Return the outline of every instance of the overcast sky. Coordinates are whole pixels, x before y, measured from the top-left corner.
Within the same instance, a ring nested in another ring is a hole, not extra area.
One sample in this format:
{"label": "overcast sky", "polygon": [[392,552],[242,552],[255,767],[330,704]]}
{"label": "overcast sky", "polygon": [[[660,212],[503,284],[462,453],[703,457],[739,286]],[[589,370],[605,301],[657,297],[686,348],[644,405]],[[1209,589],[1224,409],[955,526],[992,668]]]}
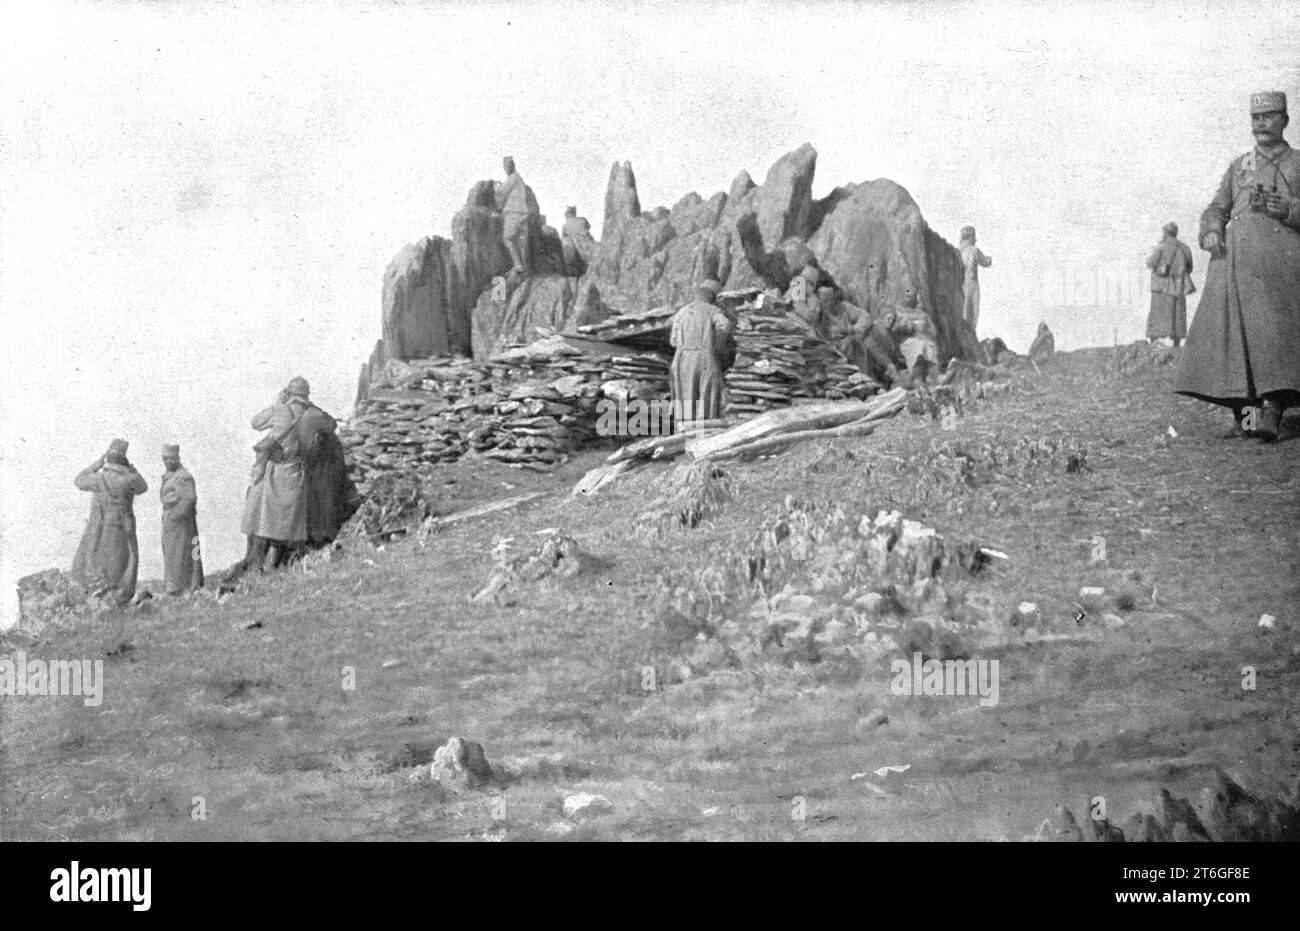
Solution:
{"label": "overcast sky", "polygon": [[[159,576],[159,444],[175,441],[197,479],[208,569],[225,567],[243,552],[237,522],[255,435],[247,422],[296,373],[309,378],[318,404],[341,414],[352,404],[358,367],[379,335],[381,275],[401,245],[432,233],[444,235],[473,182],[498,175],[501,155],[512,154],[552,223],[574,202],[599,230],[610,163],[632,160],[644,208],[672,204],[691,189],[709,197],[745,168],[759,181],[778,156],[808,141],[820,152],[814,196],[842,183],[888,176],[910,190],[931,226],[955,243],[960,226],[972,222],[995,265],[983,272],[981,335],[1000,335],[1023,351],[1044,315],[1060,335],[1057,346],[1140,337],[1146,302],[1142,262],[1166,220],[1176,219],[1194,245],[1196,221],[1231,156],[1249,147],[1248,94],[1266,88],[1300,94],[1300,42],[1292,3],[1017,4],[653,3],[53,3],[0,6],[0,312],[6,350],[0,408],[0,582],[9,619],[16,577],[71,561],[91,500],[71,482],[118,435],[152,486],[137,503],[142,579]],[[1109,280],[1124,292],[1106,300],[1091,293]]]}

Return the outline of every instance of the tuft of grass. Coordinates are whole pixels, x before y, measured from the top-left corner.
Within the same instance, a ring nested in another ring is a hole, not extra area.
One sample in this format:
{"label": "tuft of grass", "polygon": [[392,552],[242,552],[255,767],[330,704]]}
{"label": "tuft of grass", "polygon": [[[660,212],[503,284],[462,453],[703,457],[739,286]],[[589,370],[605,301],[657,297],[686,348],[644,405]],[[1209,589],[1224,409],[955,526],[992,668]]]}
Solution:
{"label": "tuft of grass", "polygon": [[427,518],[435,513],[433,494],[419,475],[392,473],[376,478],[358,510],[344,527],[341,535],[347,538],[363,537],[373,543],[406,536],[420,529]]}
{"label": "tuft of grass", "polygon": [[734,479],[722,469],[707,460],[681,464],[658,479],[652,489],[658,495],[636,519],[641,535],[654,539],[682,529],[695,529],[735,499],[736,487]]}

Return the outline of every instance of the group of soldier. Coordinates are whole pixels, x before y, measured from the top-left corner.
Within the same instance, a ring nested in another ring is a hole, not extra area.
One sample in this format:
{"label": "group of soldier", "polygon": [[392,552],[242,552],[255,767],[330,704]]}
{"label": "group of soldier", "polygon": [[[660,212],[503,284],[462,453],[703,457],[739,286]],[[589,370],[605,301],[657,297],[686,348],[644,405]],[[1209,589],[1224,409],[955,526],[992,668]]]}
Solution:
{"label": "group of soldier", "polygon": [[1215,194],[1200,218],[1199,245],[1210,255],[1202,296],[1190,329],[1186,322],[1186,295],[1194,292],[1191,249],[1179,239],[1176,223],[1165,224],[1163,240],[1148,257],[1152,294],[1147,334],[1150,339],[1170,338],[1176,347],[1185,338],[1174,391],[1232,410],[1233,422],[1227,438],[1253,437],[1268,443],[1277,440],[1284,411],[1300,404],[1300,157],[1283,138],[1289,119],[1285,93],[1270,91],[1251,95],[1250,114],[1255,147],[1231,161]]}
{"label": "group of soldier", "polygon": [[[1255,147],[1231,162],[1200,222],[1199,245],[1211,256],[1199,309],[1189,330],[1186,323],[1186,295],[1193,292],[1191,250],[1179,240],[1176,223],[1165,224],[1163,240],[1148,257],[1152,297],[1147,336],[1185,342],[1174,391],[1231,409],[1235,422],[1228,436],[1276,440],[1285,408],[1300,405],[1300,157],[1282,137],[1289,120],[1284,92],[1254,93],[1249,104]],[[307,381],[296,377],[271,405],[253,418],[252,427],[267,432],[258,444],[240,529],[249,540],[246,555],[229,573],[277,567],[298,549],[332,540],[357,504],[332,417],[310,402]],[[908,385],[931,378],[939,362],[935,326],[909,287],[897,303],[882,302],[871,312],[851,304],[827,273],[812,260],[792,280],[783,298],[794,320],[838,349],[864,372],[885,383]],[[127,459],[127,442],[115,439],[106,453],[76,476],[76,486],[95,495],[91,514],[73,565],[73,575],[90,587],[128,601],[135,593],[139,556],[132,502],[148,485]],[[716,304],[720,282],[710,279],[698,286],[696,298],[673,316],[670,339],[675,351],[670,372],[672,397],[704,421],[723,418],[725,372],[735,359],[735,321]],[[181,465],[178,446],[166,445],[160,493],[166,592],[179,595],[204,585],[194,477]],[[504,180],[495,191],[513,276],[527,274],[528,188],[507,157]],[[973,226],[962,229],[963,319],[973,332],[979,315],[978,269],[992,263],[976,246]],[[589,227],[570,210],[566,219],[565,238],[590,240]],[[1051,340],[1043,325],[1034,347]]]}
{"label": "group of soldier", "polygon": [[[1282,137],[1289,120],[1285,93],[1272,91],[1253,94],[1249,105],[1255,148],[1231,161],[1215,195],[1201,217],[1199,244],[1211,256],[1201,301],[1189,331],[1186,321],[1186,296],[1194,292],[1192,251],[1179,240],[1176,223],[1165,224],[1163,238],[1146,260],[1151,272],[1151,304],[1146,335],[1153,340],[1169,337],[1177,348],[1186,337],[1174,391],[1231,409],[1235,421],[1228,437],[1255,437],[1268,443],[1277,440],[1285,409],[1300,405],[1300,157]],[[927,378],[938,362],[934,326],[909,288],[899,305],[884,305],[872,314],[848,302],[825,271],[810,263],[793,281],[786,296],[792,315],[879,381],[906,385]],[[698,288],[697,299],[680,310],[673,322],[672,392],[682,409],[702,410],[704,419],[721,418],[723,377],[734,321],[714,305],[720,284],[709,279]],[[992,264],[976,245],[973,226],[962,229],[960,252],[963,266],[963,319],[973,333],[979,314],[978,269]],[[1029,357],[1049,357],[1054,350],[1050,332],[1043,323]]]}
{"label": "group of soldier", "polygon": [[[905,287],[900,301],[881,300],[873,313],[849,302],[830,274],[811,259],[792,280],[783,295],[773,292],[770,296],[789,307],[789,316],[806,332],[837,348],[844,357],[864,373],[884,384],[909,386],[932,382],[939,373],[938,335],[934,323],[920,304],[915,288]],[[698,285],[695,299],[680,309],[673,318],[670,339],[675,351],[670,371],[671,393],[682,409],[696,412],[699,420],[723,419],[725,373],[735,356],[734,331],[736,322],[715,303],[721,285],[711,278]],[[963,319],[974,329],[979,312],[978,267],[988,267],[992,261],[975,246],[975,228],[967,226],[962,230],[962,256],[965,269]]]}
{"label": "group of soldier", "polygon": [[[298,376],[280,393],[275,402],[252,418],[252,428],[266,432],[253,449],[256,455],[245,500],[240,530],[247,538],[246,556],[226,574],[227,581],[250,569],[274,569],[305,548],[331,542],[356,507],[356,493],[347,473],[335,419],[310,401],[308,382]],[[115,438],[105,454],[77,475],[75,486],[94,495],[90,515],[70,575],[93,592],[123,603],[134,598],[138,576],[139,554],[133,499],[149,490],[146,481],[127,458],[128,442]],[[181,463],[179,445],[169,444],[162,447],[163,473],[160,486],[162,510],[161,541],[164,566],[164,590],[169,595],[183,595],[205,586],[197,514],[197,492],[194,477]]]}

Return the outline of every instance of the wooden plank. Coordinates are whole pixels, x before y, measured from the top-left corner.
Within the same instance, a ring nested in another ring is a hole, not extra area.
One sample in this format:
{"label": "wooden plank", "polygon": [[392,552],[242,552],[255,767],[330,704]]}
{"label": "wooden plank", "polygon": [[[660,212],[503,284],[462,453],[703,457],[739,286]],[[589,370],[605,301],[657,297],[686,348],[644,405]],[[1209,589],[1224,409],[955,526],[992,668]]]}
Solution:
{"label": "wooden plank", "polygon": [[590,496],[595,494],[602,488],[613,482],[619,475],[635,466],[635,460],[625,459],[614,463],[599,466],[591,470],[580,479],[571,492],[571,497]]}
{"label": "wooden plank", "polygon": [[905,404],[907,393],[903,388],[896,388],[867,402],[855,400],[827,401],[770,411],[717,435],[700,438],[688,444],[687,453],[695,459],[709,458],[725,449],[744,445],[769,436],[808,430],[819,430],[857,421],[884,411],[893,411]]}
{"label": "wooden plank", "polygon": [[536,500],[545,496],[547,492],[535,492],[493,502],[440,517],[433,517],[431,527],[436,528],[512,508]]}
{"label": "wooden plank", "polygon": [[810,430],[769,436],[738,447],[733,447],[711,455],[709,461],[719,461],[769,453],[787,446],[814,439],[826,439],[846,437],[860,437],[870,435],[880,423],[881,417],[873,417],[865,421],[857,421],[838,427],[820,430]]}
{"label": "wooden plank", "polygon": [[656,458],[655,451],[666,444],[681,445],[683,449],[685,444],[696,437],[720,431],[713,428],[701,428],[701,429],[668,436],[653,436],[624,445],[606,458],[606,462],[612,464],[624,460],[642,458]]}

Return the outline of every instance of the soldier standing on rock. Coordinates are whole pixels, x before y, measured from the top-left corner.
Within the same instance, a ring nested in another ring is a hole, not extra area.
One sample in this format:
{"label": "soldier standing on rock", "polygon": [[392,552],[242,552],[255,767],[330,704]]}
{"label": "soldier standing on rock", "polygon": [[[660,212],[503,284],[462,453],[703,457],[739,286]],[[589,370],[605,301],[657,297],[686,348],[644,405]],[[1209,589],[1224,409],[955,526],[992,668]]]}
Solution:
{"label": "soldier standing on rock", "polygon": [[133,502],[134,497],[147,491],[147,483],[126,458],[128,444],[126,440],[114,439],[105,454],[81,472],[75,479],[76,487],[94,494],[90,516],[70,573],[76,579],[97,593],[115,592],[116,601],[125,604],[134,596],[137,582],[139,556]]}
{"label": "soldier standing on rock", "polygon": [[197,497],[195,481],[190,473],[180,463],[179,445],[167,444],[162,447],[162,459],[166,470],[160,481],[160,497],[162,505],[162,545],[164,564],[165,591],[169,595],[182,595],[203,587],[204,579],[196,514]]}
{"label": "soldier standing on rock", "polygon": [[1266,442],[1276,441],[1284,408],[1300,404],[1300,156],[1282,137],[1289,120],[1285,93],[1275,91],[1253,94],[1250,107],[1255,149],[1231,161],[1215,195],[1201,217],[1200,244],[1211,256],[1199,306],[1189,331],[1175,382],[1176,392],[1233,409],[1235,424],[1230,436],[1244,436],[1251,432]]}
{"label": "soldier standing on rock", "polygon": [[732,321],[715,303],[721,285],[711,278],[698,286],[696,299],[679,310],[672,319],[670,341],[675,349],[670,371],[671,392],[679,425],[690,421],[719,419],[723,417],[725,357],[732,332]]}
{"label": "soldier standing on rock", "polygon": [[574,277],[579,277],[585,272],[596,244],[591,233],[589,221],[577,215],[576,207],[568,206],[565,212],[565,220],[561,232],[565,274]]}
{"label": "soldier standing on rock", "polygon": [[516,170],[513,158],[507,155],[503,161],[506,180],[497,183],[495,190],[496,205],[504,217],[503,240],[513,264],[509,274],[522,276],[527,274],[527,240],[529,219],[526,184]]}
{"label": "soldier standing on rock", "polygon": [[976,234],[974,226],[964,226],[961,231],[960,255],[964,268],[963,301],[963,317],[973,334],[977,328],[980,306],[980,294],[978,272],[979,267],[991,267],[992,259],[985,255],[976,245]]}

